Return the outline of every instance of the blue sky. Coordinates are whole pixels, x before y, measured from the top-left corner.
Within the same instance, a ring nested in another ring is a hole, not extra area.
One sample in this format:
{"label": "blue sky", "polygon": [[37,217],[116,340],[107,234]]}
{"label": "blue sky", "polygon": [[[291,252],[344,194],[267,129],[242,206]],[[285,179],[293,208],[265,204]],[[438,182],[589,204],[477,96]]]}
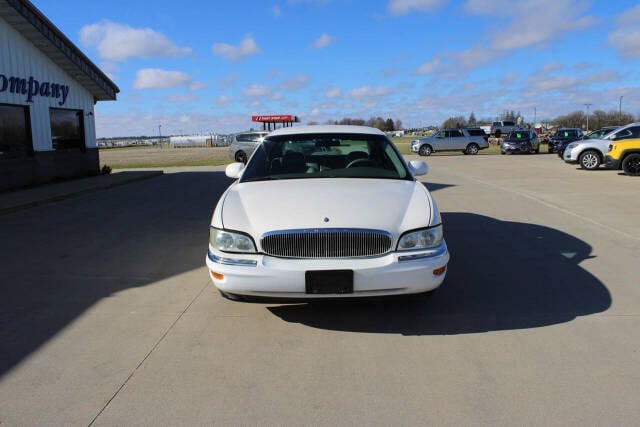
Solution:
{"label": "blue sky", "polygon": [[99,102],[96,107],[97,137],[157,134],[159,124],[163,134],[230,133],[261,126],[250,121],[253,114],[290,114],[299,116],[302,123],[351,118],[383,117],[401,120],[405,127],[438,125],[451,116],[494,118],[505,110],[520,111],[526,121],[545,119],[585,108],[585,103],[591,103],[590,110],[618,110],[621,95],[623,112],[640,115],[640,4],[634,1],[508,0],[310,0],[248,1],[204,0],[164,1],[111,0],[106,2],[32,0],[34,4],[121,88],[116,102]]}

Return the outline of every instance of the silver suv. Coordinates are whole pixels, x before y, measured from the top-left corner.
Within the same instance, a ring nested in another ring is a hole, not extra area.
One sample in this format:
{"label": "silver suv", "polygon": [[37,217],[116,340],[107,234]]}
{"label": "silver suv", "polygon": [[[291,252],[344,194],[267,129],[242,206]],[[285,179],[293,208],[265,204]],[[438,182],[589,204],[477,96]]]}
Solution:
{"label": "silver suv", "polygon": [[264,138],[269,132],[264,131],[254,131],[250,132],[245,132],[234,135],[229,148],[229,156],[232,160],[246,164],[248,159],[262,142]]}
{"label": "silver suv", "polygon": [[411,141],[411,151],[422,156],[429,156],[432,152],[443,151],[461,151],[465,154],[477,154],[480,149],[484,149],[489,147],[486,133],[481,129],[470,128],[472,129],[449,129],[439,130],[429,137],[418,139]]}
{"label": "silver suv", "polygon": [[563,160],[567,163],[573,164],[578,163],[581,168],[591,170],[596,169],[604,162],[606,154],[612,141],[634,138],[640,138],[640,122],[635,122],[615,129],[598,139],[585,139],[569,143],[563,153]]}

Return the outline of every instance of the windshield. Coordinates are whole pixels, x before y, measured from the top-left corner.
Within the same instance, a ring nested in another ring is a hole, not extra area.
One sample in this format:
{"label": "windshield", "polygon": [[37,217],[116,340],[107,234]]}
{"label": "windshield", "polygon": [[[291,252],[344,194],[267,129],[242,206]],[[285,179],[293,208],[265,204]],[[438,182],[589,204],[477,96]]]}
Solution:
{"label": "windshield", "polygon": [[529,140],[529,136],[528,132],[519,131],[515,131],[510,133],[509,134],[505,139],[506,142],[516,142],[527,141]]}
{"label": "windshield", "polygon": [[366,134],[331,134],[307,134],[272,136],[265,139],[251,158],[242,177],[241,182],[258,181],[276,179],[322,178],[371,178],[394,179],[413,179],[406,168],[401,156],[394,145],[385,136]]}
{"label": "windshield", "polygon": [[588,139],[600,139],[605,135],[611,132],[617,128],[604,128],[602,129],[596,130],[588,134],[585,138]]}

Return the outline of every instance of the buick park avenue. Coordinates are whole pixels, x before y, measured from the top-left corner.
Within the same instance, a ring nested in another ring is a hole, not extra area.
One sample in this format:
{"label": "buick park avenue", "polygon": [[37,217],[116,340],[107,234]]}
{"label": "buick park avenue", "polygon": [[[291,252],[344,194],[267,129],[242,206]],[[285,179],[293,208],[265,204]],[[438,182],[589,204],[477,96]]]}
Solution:
{"label": "buick park avenue", "polygon": [[414,178],[427,172],[427,164],[420,160],[405,161],[393,143],[380,130],[358,126],[305,126],[278,129],[267,136],[246,164],[232,163],[225,168],[227,176],[236,179],[221,197],[213,213],[206,262],[211,279],[222,295],[231,299],[245,299],[249,297],[290,298],[346,298],[424,293],[439,287],[445,278],[449,254],[443,235],[441,217],[436,204],[426,187]]}

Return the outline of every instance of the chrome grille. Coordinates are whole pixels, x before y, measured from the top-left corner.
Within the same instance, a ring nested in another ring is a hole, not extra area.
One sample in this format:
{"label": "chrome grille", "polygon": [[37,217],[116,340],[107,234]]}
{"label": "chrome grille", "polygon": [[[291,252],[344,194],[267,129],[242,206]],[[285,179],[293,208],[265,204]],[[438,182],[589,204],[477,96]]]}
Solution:
{"label": "chrome grille", "polygon": [[358,229],[305,229],[301,230],[289,230],[270,232],[263,235],[261,239],[262,252],[272,256],[293,258],[334,258],[357,257],[369,257],[384,254],[391,250],[392,238],[391,234],[380,230]]}

